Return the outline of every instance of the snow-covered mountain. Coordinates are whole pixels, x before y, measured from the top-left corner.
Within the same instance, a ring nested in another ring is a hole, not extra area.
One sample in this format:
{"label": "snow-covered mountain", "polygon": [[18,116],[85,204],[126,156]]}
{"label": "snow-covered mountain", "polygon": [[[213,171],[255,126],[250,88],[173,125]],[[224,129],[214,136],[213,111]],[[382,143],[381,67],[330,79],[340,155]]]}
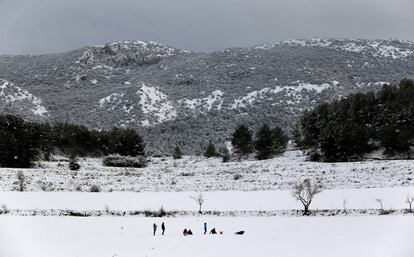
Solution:
{"label": "snow-covered mountain", "polygon": [[63,53],[34,56],[0,56],[0,107],[3,112],[19,114],[27,118],[55,121],[67,121],[84,124],[96,128],[108,128],[114,126],[125,126],[137,128],[145,137],[149,153],[158,154],[169,152],[177,143],[188,153],[198,153],[211,139],[220,145],[228,140],[230,132],[237,124],[244,122],[255,128],[265,122],[274,125],[278,124],[288,130],[303,110],[323,101],[330,100],[355,92],[379,88],[385,83],[397,83],[401,78],[414,78],[414,42],[389,40],[319,39],[306,40],[292,40],[246,48],[232,48],[210,53],[194,53],[147,41],[121,41],[98,46],[93,46]]}

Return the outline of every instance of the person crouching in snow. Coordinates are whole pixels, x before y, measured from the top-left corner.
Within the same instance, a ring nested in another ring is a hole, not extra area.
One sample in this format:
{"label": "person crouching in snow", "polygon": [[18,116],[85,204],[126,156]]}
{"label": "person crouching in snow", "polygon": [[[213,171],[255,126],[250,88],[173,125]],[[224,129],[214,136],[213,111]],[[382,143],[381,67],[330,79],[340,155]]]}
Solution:
{"label": "person crouching in snow", "polygon": [[187,229],[184,229],[183,234],[185,236],[189,235],[188,234],[188,233]]}
{"label": "person crouching in snow", "polygon": [[210,232],[210,234],[217,234],[217,232],[215,228],[213,228]]}

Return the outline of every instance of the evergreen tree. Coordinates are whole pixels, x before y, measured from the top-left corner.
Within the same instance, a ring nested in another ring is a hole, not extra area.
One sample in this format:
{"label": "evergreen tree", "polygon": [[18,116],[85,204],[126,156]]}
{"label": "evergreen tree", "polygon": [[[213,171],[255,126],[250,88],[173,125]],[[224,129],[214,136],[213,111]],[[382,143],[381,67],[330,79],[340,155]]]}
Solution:
{"label": "evergreen tree", "polygon": [[254,143],[256,151],[256,158],[260,160],[268,159],[273,156],[274,150],[273,146],[274,144],[271,130],[267,124],[264,124],[256,133],[256,139]]}
{"label": "evergreen tree", "polygon": [[132,156],[145,155],[144,149],[145,145],[142,138],[138,135],[134,129],[128,128],[126,129],[114,128],[110,131],[109,152],[111,154],[119,154],[125,156]]}
{"label": "evergreen tree", "polygon": [[181,150],[177,145],[174,149],[173,155],[173,159],[180,159],[182,158],[182,154]]}
{"label": "evergreen tree", "polygon": [[265,123],[256,133],[255,147],[256,151],[256,158],[260,160],[269,159],[275,154],[281,154],[286,147],[288,140],[288,138],[280,127],[276,127],[272,129]]}
{"label": "evergreen tree", "polygon": [[249,154],[253,152],[253,145],[252,134],[250,130],[249,130],[247,126],[242,124],[237,127],[232,135],[231,143],[234,148],[235,152],[240,155],[240,156]]}
{"label": "evergreen tree", "polygon": [[208,145],[204,154],[205,157],[208,158],[217,156],[216,148],[215,148],[214,144],[210,141]]}
{"label": "evergreen tree", "polygon": [[272,142],[273,154],[279,154],[283,152],[286,148],[289,139],[288,137],[281,128],[277,126],[278,127],[273,128],[271,131]]}

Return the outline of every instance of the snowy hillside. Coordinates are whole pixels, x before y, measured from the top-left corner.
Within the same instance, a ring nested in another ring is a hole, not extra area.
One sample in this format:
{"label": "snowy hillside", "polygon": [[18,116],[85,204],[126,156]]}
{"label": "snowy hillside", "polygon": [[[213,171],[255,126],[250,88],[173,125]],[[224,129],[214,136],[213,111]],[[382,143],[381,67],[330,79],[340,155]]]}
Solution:
{"label": "snowy hillside", "polygon": [[28,115],[32,115],[39,116],[43,117],[48,115],[48,111],[42,104],[42,100],[23,89],[4,79],[0,79],[0,107],[7,110],[24,116]]}
{"label": "snowy hillside", "polygon": [[293,40],[247,48],[232,48],[210,53],[194,53],[148,41],[120,41],[98,46],[91,46],[63,53],[37,56],[0,56],[0,73],[3,79],[16,87],[12,94],[25,95],[27,105],[22,112],[17,107],[10,108],[10,100],[19,98],[0,98],[0,110],[7,113],[16,113],[28,118],[43,116],[52,121],[67,121],[83,124],[93,128],[110,128],[115,125],[137,128],[147,141],[147,152],[151,155],[168,155],[176,144],[187,154],[198,154],[211,139],[218,145],[223,145],[234,127],[243,121],[254,129],[266,121],[270,126],[279,125],[288,132],[302,111],[324,101],[328,101],[356,92],[379,89],[384,83],[396,83],[405,78],[414,78],[414,43],[406,41],[385,40],[325,39]]}

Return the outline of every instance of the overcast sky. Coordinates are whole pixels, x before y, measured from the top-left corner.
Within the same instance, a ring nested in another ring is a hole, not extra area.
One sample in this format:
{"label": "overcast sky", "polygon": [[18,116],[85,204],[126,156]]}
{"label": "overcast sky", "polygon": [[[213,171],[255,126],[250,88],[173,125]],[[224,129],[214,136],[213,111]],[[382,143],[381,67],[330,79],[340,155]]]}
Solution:
{"label": "overcast sky", "polygon": [[183,49],[206,52],[236,46],[251,46],[263,43],[271,43],[289,39],[320,37],[383,38],[414,40],[414,0],[145,0],[0,0],[0,54],[32,54],[65,51],[88,45],[100,44],[118,40],[151,40]]}

